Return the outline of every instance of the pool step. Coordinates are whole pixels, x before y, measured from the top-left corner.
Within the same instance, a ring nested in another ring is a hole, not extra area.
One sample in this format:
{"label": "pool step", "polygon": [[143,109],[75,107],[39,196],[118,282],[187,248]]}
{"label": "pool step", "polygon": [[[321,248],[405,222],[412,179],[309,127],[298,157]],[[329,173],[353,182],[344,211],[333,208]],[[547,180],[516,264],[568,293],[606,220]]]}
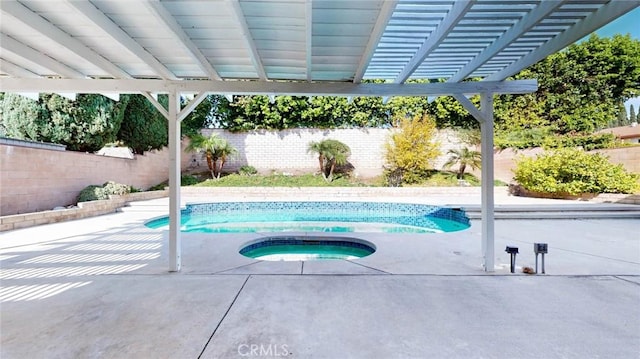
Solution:
{"label": "pool step", "polygon": [[127,213],[136,212],[149,212],[168,213],[169,209],[168,204],[168,200],[165,198],[161,198],[161,199],[145,201],[129,202],[125,206],[118,209],[118,212],[129,212]]}

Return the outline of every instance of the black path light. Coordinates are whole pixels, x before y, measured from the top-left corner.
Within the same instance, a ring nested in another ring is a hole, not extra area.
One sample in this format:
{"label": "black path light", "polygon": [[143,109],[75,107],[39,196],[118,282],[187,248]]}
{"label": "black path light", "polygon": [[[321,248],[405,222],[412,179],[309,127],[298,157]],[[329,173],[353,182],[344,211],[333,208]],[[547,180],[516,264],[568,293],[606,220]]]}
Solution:
{"label": "black path light", "polygon": [[514,273],[516,259],[516,255],[519,253],[518,248],[519,247],[513,247],[507,246],[505,250],[505,252],[509,253],[511,258],[510,271],[512,273]]}
{"label": "black path light", "polygon": [[542,272],[540,273],[545,274],[545,262],[544,260],[545,256],[548,252],[548,244],[546,243],[534,243],[534,251],[536,256],[535,263],[535,272],[538,273],[538,254],[542,254],[542,267],[541,265]]}

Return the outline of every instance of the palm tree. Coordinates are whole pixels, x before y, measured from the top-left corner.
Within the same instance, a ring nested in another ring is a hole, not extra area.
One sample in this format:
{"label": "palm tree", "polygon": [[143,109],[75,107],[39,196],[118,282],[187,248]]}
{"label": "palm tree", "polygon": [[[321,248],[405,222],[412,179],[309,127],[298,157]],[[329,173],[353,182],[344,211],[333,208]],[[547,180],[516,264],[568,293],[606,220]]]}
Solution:
{"label": "palm tree", "polygon": [[337,165],[343,165],[347,163],[347,159],[350,154],[350,150],[349,146],[337,140],[330,139],[326,139],[318,142],[310,142],[308,146],[308,153],[318,153],[319,168],[324,178],[327,182],[332,182],[333,174]]}
{"label": "palm tree", "polygon": [[324,156],[325,150],[323,141],[315,142],[317,141],[313,141],[308,144],[307,153],[317,153],[318,155],[319,168],[319,172],[323,173],[324,171]]}
{"label": "palm tree", "polygon": [[217,178],[219,180],[224,165],[229,157],[233,156],[237,153],[237,149],[232,146],[228,141],[223,139],[218,148],[214,152],[214,161],[220,160],[220,164],[218,169]]}
{"label": "palm tree", "polygon": [[[188,151],[204,152],[206,156],[208,166],[212,179],[219,179],[221,174],[222,169],[228,157],[238,152],[227,140],[214,133],[208,137],[198,134],[192,136],[189,144],[186,149]],[[217,162],[220,158],[221,162],[219,169],[217,166]]]}
{"label": "palm tree", "polygon": [[459,164],[458,179],[462,180],[467,166],[471,167],[473,169],[479,169],[481,166],[481,153],[477,151],[473,151],[466,147],[459,149],[452,149],[448,151],[451,156],[444,165],[445,168],[449,168],[456,164]]}

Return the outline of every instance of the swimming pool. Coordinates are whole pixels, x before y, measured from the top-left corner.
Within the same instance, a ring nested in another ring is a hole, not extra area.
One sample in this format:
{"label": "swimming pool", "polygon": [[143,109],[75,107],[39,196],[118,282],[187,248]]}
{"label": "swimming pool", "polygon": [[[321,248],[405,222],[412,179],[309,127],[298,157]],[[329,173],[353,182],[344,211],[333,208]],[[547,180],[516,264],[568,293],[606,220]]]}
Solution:
{"label": "swimming pool", "polygon": [[[463,210],[420,204],[377,202],[281,201],[279,202],[228,202],[188,204],[181,212],[181,231],[201,233],[250,233],[295,231],[304,232],[372,232],[395,233],[436,233],[460,231],[469,228],[470,222]],[[146,226],[153,228],[162,228],[169,225],[169,217],[162,217],[147,222]]]}

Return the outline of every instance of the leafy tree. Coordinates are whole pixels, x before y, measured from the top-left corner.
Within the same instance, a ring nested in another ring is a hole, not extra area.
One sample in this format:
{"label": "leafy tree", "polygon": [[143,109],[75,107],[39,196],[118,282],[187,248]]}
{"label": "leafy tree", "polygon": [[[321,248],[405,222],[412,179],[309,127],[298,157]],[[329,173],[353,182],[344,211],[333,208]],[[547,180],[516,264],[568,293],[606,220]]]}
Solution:
{"label": "leafy tree", "polygon": [[229,116],[229,102],[223,95],[209,95],[182,121],[181,125],[182,135],[191,136],[199,133],[202,128],[221,128],[221,121]]}
{"label": "leafy tree", "polygon": [[386,159],[393,173],[399,172],[402,177],[402,181],[409,183],[413,183],[418,182],[422,175],[427,171],[432,168],[432,161],[440,154],[439,147],[439,143],[435,142],[436,128],[435,121],[426,115],[416,115],[412,117],[396,116],[395,123],[396,131],[391,135],[390,140],[386,145]]}
{"label": "leafy tree", "polygon": [[328,182],[332,182],[336,165],[343,165],[347,163],[347,160],[350,154],[350,150],[349,146],[337,140],[330,139],[326,139],[318,142],[313,141],[308,144],[307,152],[318,154],[319,167],[320,173],[322,173],[324,179]]}
{"label": "leafy tree", "polygon": [[[451,96],[440,96],[430,104],[429,112],[434,118],[436,123],[439,128],[479,128],[479,123],[456,99]],[[479,96],[473,96],[470,100],[477,106],[479,103]]]}
{"label": "leafy tree", "polygon": [[46,126],[46,120],[44,120],[48,115],[39,101],[34,101],[20,95],[9,93],[3,94],[0,110],[0,131],[3,136],[12,138],[36,141],[42,141],[40,128]]}
{"label": "leafy tree", "polygon": [[87,94],[79,94],[76,100],[72,101],[55,94],[41,94],[37,102],[15,94],[7,94],[3,98],[0,108],[2,116],[1,122],[3,130],[7,135],[15,138],[63,144],[70,150],[92,152],[98,150],[108,143],[115,141],[124,113],[125,102],[117,103],[101,95]]}
{"label": "leafy tree", "polygon": [[629,120],[627,124],[630,124],[634,122],[638,122],[638,118],[636,114],[635,115],[635,110],[633,104],[632,105],[631,103],[630,108]]}
{"label": "leafy tree", "polygon": [[[196,134],[191,137],[190,143],[187,147],[187,151],[191,151],[204,152],[207,160],[207,163],[212,179],[219,179],[224,165],[229,157],[237,153],[237,149],[232,146],[227,140],[214,133],[207,137],[200,134]],[[216,165],[219,159],[220,165]]]}
{"label": "leafy tree", "polygon": [[449,168],[459,163],[458,175],[458,179],[463,179],[467,165],[473,169],[479,169],[481,165],[481,153],[477,151],[471,150],[466,147],[464,147],[460,149],[452,149],[448,151],[448,154],[451,155],[447,161],[444,165],[445,168]]}
{"label": "leafy tree", "polygon": [[[124,117],[118,133],[118,139],[133,150],[134,153],[140,154],[153,149],[160,149],[168,144],[168,123],[165,117],[142,95],[122,95],[120,101],[125,101],[126,105],[124,113]],[[167,101],[166,96],[158,98],[161,103]]]}
{"label": "leafy tree", "polygon": [[[546,121],[560,133],[579,132],[591,132],[597,128],[602,128],[617,117],[617,104],[639,94],[640,72],[640,41],[634,40],[629,36],[616,35],[611,38],[601,38],[594,34],[586,41],[569,46],[566,50],[549,56],[529,69],[530,73],[524,72],[520,75],[537,75],[539,82],[539,88],[535,96],[542,107],[538,113],[546,117]],[[522,106],[515,106],[514,111],[527,110]]]}
{"label": "leafy tree", "polygon": [[616,126],[611,126],[609,127],[622,126],[629,124],[626,109],[623,103],[618,104],[618,114],[616,122],[613,124]]}

